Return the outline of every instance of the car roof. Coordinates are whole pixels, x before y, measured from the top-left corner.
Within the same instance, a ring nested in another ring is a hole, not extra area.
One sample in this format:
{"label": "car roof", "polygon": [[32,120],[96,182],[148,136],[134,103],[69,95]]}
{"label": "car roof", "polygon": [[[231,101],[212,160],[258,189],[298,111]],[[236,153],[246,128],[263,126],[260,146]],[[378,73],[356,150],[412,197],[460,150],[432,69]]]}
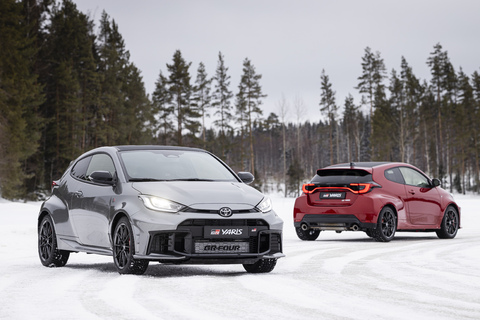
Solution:
{"label": "car roof", "polygon": [[112,146],[119,151],[123,151],[144,150],[172,150],[197,151],[206,152],[205,150],[197,148],[184,147],[176,146],[153,145],[122,145],[120,146]]}
{"label": "car roof", "polygon": [[331,168],[372,168],[384,165],[390,164],[394,164],[394,162],[353,162],[349,163],[342,163],[329,166],[324,169]]}
{"label": "car roof", "polygon": [[379,168],[390,168],[396,166],[404,166],[413,167],[410,165],[405,163],[397,162],[389,162],[385,161],[383,162],[360,162],[342,163],[329,166],[322,168],[316,171],[335,169],[357,169],[366,171],[373,174],[374,169]]}

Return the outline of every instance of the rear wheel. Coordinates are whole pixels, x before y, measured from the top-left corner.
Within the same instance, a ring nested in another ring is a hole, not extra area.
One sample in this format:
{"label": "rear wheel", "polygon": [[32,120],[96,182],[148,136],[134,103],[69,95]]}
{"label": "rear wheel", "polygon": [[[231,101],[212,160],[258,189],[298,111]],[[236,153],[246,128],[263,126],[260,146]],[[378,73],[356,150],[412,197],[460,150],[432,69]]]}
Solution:
{"label": "rear wheel", "polygon": [[366,233],[368,237],[373,238],[374,236],[374,231],[376,230],[372,229],[369,229],[365,230],[365,232]]}
{"label": "rear wheel", "polygon": [[38,251],[41,262],[44,266],[51,267],[63,267],[67,262],[69,258],[70,252],[62,250],[58,250],[57,243],[56,235],[53,222],[50,216],[46,215],[42,220],[38,230]]}
{"label": "rear wheel", "polygon": [[120,274],[135,274],[140,275],[144,273],[148,267],[149,261],[147,260],[137,260],[133,258],[134,251],[134,243],[133,232],[129,221],[126,217],[122,217],[119,221],[115,228],[113,239],[113,256],[115,267]]}
{"label": "rear wheel", "polygon": [[306,241],[313,241],[317,239],[320,233],[320,230],[311,229],[305,230],[304,231],[301,227],[297,227],[296,229],[296,233],[299,239]]}
{"label": "rear wheel", "polygon": [[277,259],[273,258],[269,259],[261,259],[256,262],[257,263],[251,264],[243,264],[244,269],[249,273],[266,273],[270,272],[274,269],[276,265]]}
{"label": "rear wheel", "polygon": [[455,237],[457,233],[459,226],[459,219],[457,210],[452,206],[449,206],[446,210],[440,226],[440,230],[436,231],[437,236],[442,239],[451,239]]}
{"label": "rear wheel", "polygon": [[395,234],[397,225],[396,221],[396,217],[394,212],[392,208],[388,207],[384,207],[381,211],[379,215],[376,228],[373,232],[373,237],[376,241],[381,242],[388,242],[392,240]]}

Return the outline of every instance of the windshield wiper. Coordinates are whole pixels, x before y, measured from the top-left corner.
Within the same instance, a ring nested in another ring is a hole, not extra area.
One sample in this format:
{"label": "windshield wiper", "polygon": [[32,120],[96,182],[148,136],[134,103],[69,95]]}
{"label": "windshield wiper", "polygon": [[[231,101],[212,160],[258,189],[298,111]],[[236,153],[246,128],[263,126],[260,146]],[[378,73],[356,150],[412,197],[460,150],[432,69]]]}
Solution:
{"label": "windshield wiper", "polygon": [[162,179],[148,178],[131,178],[130,177],[129,182],[149,182],[154,181],[152,182],[157,181],[169,181],[167,180]]}
{"label": "windshield wiper", "polygon": [[165,180],[168,181],[214,181],[216,180],[208,179],[192,178],[185,178],[181,179],[177,179]]}

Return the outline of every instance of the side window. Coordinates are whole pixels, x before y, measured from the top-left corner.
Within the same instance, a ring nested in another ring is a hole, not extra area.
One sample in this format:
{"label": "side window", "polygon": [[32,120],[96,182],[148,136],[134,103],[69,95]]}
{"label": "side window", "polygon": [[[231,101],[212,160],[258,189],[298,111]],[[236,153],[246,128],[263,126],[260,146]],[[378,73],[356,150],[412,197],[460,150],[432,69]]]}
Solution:
{"label": "side window", "polygon": [[425,187],[430,187],[430,183],[428,179],[423,175],[419,172],[410,168],[405,167],[401,167],[399,168],[402,174],[406,184],[409,185],[427,188]]}
{"label": "side window", "polygon": [[394,182],[401,184],[405,184],[405,182],[399,168],[391,168],[393,169],[389,169],[385,170],[384,174],[386,178],[387,179]]}
{"label": "side window", "polygon": [[97,154],[93,155],[88,167],[86,171],[86,177],[88,177],[92,172],[97,171],[106,171],[110,172],[114,177],[115,173],[115,167],[113,162],[111,158],[107,154],[99,153],[101,154]]}
{"label": "side window", "polygon": [[92,160],[92,156],[81,159],[77,162],[73,167],[71,171],[71,175],[77,179],[86,180],[86,176],[87,169],[91,160]]}

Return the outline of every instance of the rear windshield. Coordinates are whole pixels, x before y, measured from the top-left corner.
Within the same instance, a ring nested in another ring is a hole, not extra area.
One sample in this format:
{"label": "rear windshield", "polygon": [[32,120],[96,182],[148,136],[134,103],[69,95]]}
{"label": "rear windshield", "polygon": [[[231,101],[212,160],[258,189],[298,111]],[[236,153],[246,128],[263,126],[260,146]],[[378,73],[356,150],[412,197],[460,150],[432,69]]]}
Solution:
{"label": "rear windshield", "polygon": [[310,182],[319,185],[348,185],[352,183],[366,183],[372,181],[372,175],[364,170],[350,169],[326,169],[322,170],[318,170],[316,174]]}

